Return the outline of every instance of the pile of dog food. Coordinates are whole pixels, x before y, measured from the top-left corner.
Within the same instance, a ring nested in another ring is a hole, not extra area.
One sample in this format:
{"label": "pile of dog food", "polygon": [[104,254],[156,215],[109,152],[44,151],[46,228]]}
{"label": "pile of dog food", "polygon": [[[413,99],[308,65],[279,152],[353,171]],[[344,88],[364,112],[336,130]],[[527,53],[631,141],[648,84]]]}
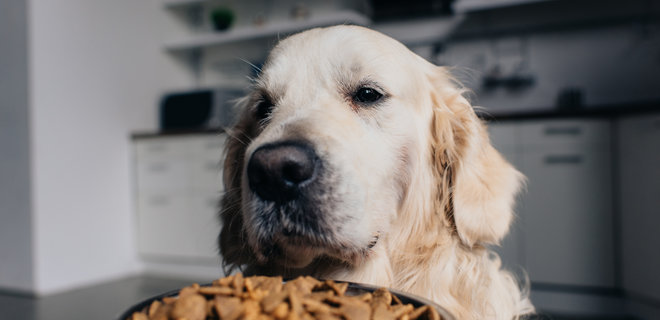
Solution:
{"label": "pile of dog food", "polygon": [[154,301],[142,311],[133,313],[127,320],[165,320],[174,319],[178,320],[239,319],[285,319],[289,320],[324,319],[344,319],[348,320],[369,319],[438,320],[442,319],[435,309],[427,305],[415,308],[412,304],[403,304],[399,298],[383,288],[370,292],[361,292],[354,295],[348,290],[349,284],[329,280],[321,281],[311,277],[300,277],[284,283],[281,277],[266,277],[262,276],[244,277],[239,274],[215,280],[211,286],[200,286],[196,284],[181,289],[176,297],[166,297],[159,301]]}

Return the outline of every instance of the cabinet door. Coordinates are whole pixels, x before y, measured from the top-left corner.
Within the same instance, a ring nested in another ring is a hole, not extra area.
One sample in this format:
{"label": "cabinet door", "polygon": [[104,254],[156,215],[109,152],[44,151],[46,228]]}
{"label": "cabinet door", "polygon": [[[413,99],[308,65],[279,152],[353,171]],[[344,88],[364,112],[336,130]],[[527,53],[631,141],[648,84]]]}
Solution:
{"label": "cabinet door", "polygon": [[138,191],[155,191],[157,190],[162,192],[175,190],[184,191],[190,186],[190,178],[188,172],[188,162],[186,158],[190,152],[186,139],[178,138],[159,138],[155,139],[145,139],[136,141],[135,145],[136,161],[136,181]]}
{"label": "cabinet door", "polygon": [[185,239],[188,230],[187,221],[184,213],[188,211],[188,198],[185,194],[153,192],[141,192],[138,197],[137,201],[138,219],[138,240],[140,253],[150,256],[163,256],[167,257],[180,256],[186,256],[190,249],[190,247]]}
{"label": "cabinet door", "polygon": [[619,134],[618,138],[620,169],[620,184],[622,232],[622,249],[623,285],[625,289],[656,301],[660,301],[660,249],[658,245],[660,241],[660,114],[654,114],[625,119],[619,122]]}
{"label": "cabinet door", "polygon": [[171,137],[162,137],[136,141],[136,156],[138,236],[140,253],[148,257],[169,260],[218,261],[217,238],[220,228],[217,216],[218,204],[221,193],[221,158],[225,140],[223,135],[195,135]]}
{"label": "cabinet door", "polygon": [[528,179],[528,192],[524,195],[523,208],[526,223],[525,244],[525,256],[529,275],[532,282],[559,284],[609,287],[614,285],[614,256],[610,150],[608,146],[591,147],[575,144],[566,146],[554,145],[522,153],[522,168]]}
{"label": "cabinet door", "polygon": [[190,243],[191,248],[188,254],[211,259],[217,259],[219,256],[218,241],[217,241],[221,227],[221,223],[218,217],[218,205],[220,198],[220,194],[216,192],[192,195],[189,199],[189,206],[186,213],[188,216],[187,223],[188,227],[191,232],[187,234],[187,239]]}
{"label": "cabinet door", "polygon": [[[524,218],[520,213],[520,206],[518,201],[515,211],[515,216],[508,233],[498,246],[493,246],[492,249],[499,255],[504,267],[509,270],[517,273],[525,269],[524,248]],[[520,171],[519,138],[519,125],[516,123],[492,123],[488,125],[489,133],[492,145],[515,167]]]}
{"label": "cabinet door", "polygon": [[199,191],[204,193],[213,191],[217,193],[221,192],[223,188],[222,181],[222,176],[224,160],[224,152],[225,136],[215,135],[207,137],[201,137],[195,141],[192,147],[193,152],[191,153],[189,162],[192,181],[192,186],[193,190]]}

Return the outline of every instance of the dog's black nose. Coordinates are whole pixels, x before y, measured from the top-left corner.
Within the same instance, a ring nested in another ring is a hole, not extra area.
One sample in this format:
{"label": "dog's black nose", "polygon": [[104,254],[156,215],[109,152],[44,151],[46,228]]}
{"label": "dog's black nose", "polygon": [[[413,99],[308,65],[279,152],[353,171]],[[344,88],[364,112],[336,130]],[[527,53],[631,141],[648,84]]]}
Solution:
{"label": "dog's black nose", "polygon": [[318,158],[312,148],[302,143],[287,141],[262,146],[255,150],[248,163],[247,172],[250,187],[261,199],[278,202],[284,202],[292,200],[298,197],[300,187],[308,183],[314,179]]}

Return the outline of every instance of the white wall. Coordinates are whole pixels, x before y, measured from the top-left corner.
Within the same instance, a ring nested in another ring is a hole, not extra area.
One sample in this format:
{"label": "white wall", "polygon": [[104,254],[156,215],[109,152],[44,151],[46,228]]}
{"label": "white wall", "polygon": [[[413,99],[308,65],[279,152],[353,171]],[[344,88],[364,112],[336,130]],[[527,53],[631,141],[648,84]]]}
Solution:
{"label": "white wall", "polygon": [[26,6],[24,0],[0,1],[0,287],[23,291],[31,290],[33,283],[33,273],[30,202],[29,132],[28,119],[27,39]]}
{"label": "white wall", "polygon": [[86,1],[82,0],[42,1],[29,1],[29,26],[31,107],[30,118],[33,183],[33,222],[36,293],[46,294],[123,276],[141,270],[141,264],[136,253],[133,212],[131,158],[129,135],[136,130],[151,130],[157,127],[157,105],[161,92],[172,87],[190,87],[191,80],[176,62],[165,55],[161,47],[163,34],[173,27],[166,21],[161,2],[157,0]]}

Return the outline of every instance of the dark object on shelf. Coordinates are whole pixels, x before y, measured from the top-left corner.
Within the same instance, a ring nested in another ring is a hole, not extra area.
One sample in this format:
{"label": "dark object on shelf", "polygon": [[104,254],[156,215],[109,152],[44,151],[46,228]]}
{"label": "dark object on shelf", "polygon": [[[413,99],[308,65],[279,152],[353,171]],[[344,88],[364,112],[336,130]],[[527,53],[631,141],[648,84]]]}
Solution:
{"label": "dark object on shelf", "polygon": [[214,30],[219,31],[224,31],[230,28],[234,20],[234,14],[231,9],[220,7],[222,8],[217,8],[212,10],[210,14],[211,21],[213,26]]}
{"label": "dark object on shelf", "polygon": [[558,95],[556,105],[559,110],[572,110],[579,109],[583,107],[583,97],[582,90],[578,88],[571,87],[567,88],[561,90]]}
{"label": "dark object on shelf", "polygon": [[305,4],[301,3],[296,3],[292,8],[290,12],[290,17],[294,20],[303,20],[309,18],[310,14],[310,10],[309,9]]}
{"label": "dark object on shelf", "polygon": [[163,97],[160,107],[160,129],[163,131],[168,131],[191,130],[223,128],[231,126],[234,120],[233,101],[243,95],[243,91],[234,89],[218,89],[216,90],[202,90],[186,92],[172,93]]}
{"label": "dark object on shelf", "polygon": [[392,0],[370,0],[370,5],[372,20],[376,22],[396,20],[402,20],[411,18],[430,17],[435,16],[450,15],[453,13],[452,4],[455,0],[408,0],[404,2]]}

